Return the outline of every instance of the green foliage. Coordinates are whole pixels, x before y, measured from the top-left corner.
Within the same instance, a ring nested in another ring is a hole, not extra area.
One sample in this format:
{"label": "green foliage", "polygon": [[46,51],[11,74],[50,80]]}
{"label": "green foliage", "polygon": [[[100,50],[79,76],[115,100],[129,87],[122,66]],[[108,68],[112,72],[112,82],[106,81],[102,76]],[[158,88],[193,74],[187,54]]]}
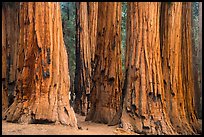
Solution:
{"label": "green foliage", "polygon": [[75,14],[76,16],[75,7],[75,2],[61,2],[61,11],[62,17],[63,31],[63,35],[65,44],[69,58],[69,68],[70,78],[71,82],[73,82],[75,74],[75,68],[76,64],[75,57],[75,39],[76,31]]}
{"label": "green foliage", "polygon": [[167,2],[169,7],[170,6],[172,5],[172,2]]}

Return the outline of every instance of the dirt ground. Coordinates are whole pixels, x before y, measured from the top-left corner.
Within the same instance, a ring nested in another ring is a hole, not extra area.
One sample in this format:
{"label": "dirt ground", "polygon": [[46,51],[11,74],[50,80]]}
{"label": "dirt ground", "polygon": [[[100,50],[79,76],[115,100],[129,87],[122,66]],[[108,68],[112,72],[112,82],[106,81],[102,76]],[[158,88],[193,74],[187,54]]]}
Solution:
{"label": "dirt ground", "polygon": [[127,134],[131,134],[136,135],[136,133],[128,132],[127,132],[116,126],[109,126],[105,124],[93,123],[94,122],[85,121],[85,117],[77,114],[76,115],[78,122],[79,127],[81,127],[81,129],[75,129],[65,126],[61,125],[45,124],[23,124],[11,123],[4,121],[2,121],[2,135],[115,135],[122,134],[126,135]]}
{"label": "dirt ground", "polygon": [[[2,135],[140,135],[135,133],[125,131],[117,126],[109,126],[105,124],[94,123],[89,121],[85,121],[85,116],[81,116],[77,114],[76,115],[78,122],[78,126],[82,128],[78,129],[76,129],[69,127],[61,125],[47,124],[23,124],[11,123],[4,121],[2,121]],[[199,119],[199,122],[202,126],[202,120]]]}

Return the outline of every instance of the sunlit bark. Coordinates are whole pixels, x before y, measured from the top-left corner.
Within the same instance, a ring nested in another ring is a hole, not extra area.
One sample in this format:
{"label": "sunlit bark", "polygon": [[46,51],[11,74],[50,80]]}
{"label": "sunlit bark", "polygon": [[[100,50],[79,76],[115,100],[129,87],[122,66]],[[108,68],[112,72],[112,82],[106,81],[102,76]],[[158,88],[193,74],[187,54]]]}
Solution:
{"label": "sunlit bark", "polygon": [[75,115],[73,109],[70,107],[68,94],[70,86],[69,72],[68,70],[67,55],[65,47],[63,40],[62,27],[60,8],[59,3],[41,2],[26,2],[20,4],[20,37],[18,51],[18,59],[17,63],[18,71],[16,86],[15,90],[16,92],[16,96],[14,101],[7,111],[3,114],[3,118],[7,121],[15,122],[32,123],[47,123],[47,122],[64,124],[65,125],[69,125],[73,127],[77,127],[77,123]]}

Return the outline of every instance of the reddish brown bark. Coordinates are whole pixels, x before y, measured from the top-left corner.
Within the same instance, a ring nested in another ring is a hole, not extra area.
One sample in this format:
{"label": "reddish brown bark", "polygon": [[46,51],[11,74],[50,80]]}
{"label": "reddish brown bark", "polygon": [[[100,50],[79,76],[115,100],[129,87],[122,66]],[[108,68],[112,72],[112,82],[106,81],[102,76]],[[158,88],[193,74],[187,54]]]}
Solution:
{"label": "reddish brown bark", "polygon": [[95,70],[93,70],[94,66],[94,62],[95,54],[97,36],[97,30],[98,14],[98,2],[87,2],[88,10],[88,29],[89,33],[90,47],[91,60],[92,72]]}
{"label": "reddish brown bark", "polygon": [[173,128],[168,117],[167,112],[165,106],[165,91],[163,85],[163,77],[161,63],[160,48],[159,25],[160,3],[140,2],[132,2],[128,3],[127,20],[127,37],[126,60],[126,73],[123,92],[125,95],[121,120],[122,127],[127,130],[133,131],[142,134],[174,134]]}
{"label": "reddish brown bark", "polygon": [[[126,62],[126,74],[123,92],[125,95],[121,120],[123,128],[142,134],[195,134],[200,132],[197,119],[195,115],[193,96],[193,89],[192,66],[191,32],[191,28],[190,19],[191,21],[190,3],[162,3],[161,12],[160,11],[160,3],[144,3],[136,2],[134,3],[128,3],[127,35]],[[159,23],[159,17],[161,13],[161,18]]]}
{"label": "reddish brown bark", "polygon": [[93,78],[93,90],[91,94],[91,102],[90,111],[85,119],[97,122],[112,124],[117,124],[119,121],[119,119],[115,117],[119,111],[120,104],[121,90],[122,67],[121,66],[121,27],[120,29],[121,23],[121,3],[113,2],[104,2],[98,4],[98,10],[97,39],[97,44],[95,56],[95,64]]}
{"label": "reddish brown bark", "polygon": [[[191,27],[190,23],[191,15],[191,9],[187,3],[175,3],[171,2],[170,4],[163,2],[162,9],[164,13],[161,18],[161,23],[164,26],[161,26],[162,56],[164,80],[164,84],[166,103],[167,112],[171,121],[171,122],[174,127],[176,132],[180,134],[193,134],[198,133],[198,122],[193,108],[194,104],[193,99],[193,86],[192,71],[191,64],[192,66],[191,56],[192,58],[191,51],[192,51],[191,46]],[[191,122],[194,121],[194,124]]]}
{"label": "reddish brown bark", "polygon": [[77,123],[75,115],[72,108],[70,107],[68,94],[70,85],[69,73],[68,69],[67,56],[63,39],[61,18],[60,7],[59,3],[41,2],[27,2],[25,3],[21,3],[20,16],[20,40],[17,65],[18,65],[18,70],[17,81],[15,90],[16,92],[16,96],[14,101],[7,111],[3,114],[3,118],[9,121],[14,122],[37,123],[42,123],[47,122],[58,123],[66,125],[69,125],[73,127],[77,127]]}
{"label": "reddish brown bark", "polygon": [[[183,2],[182,5],[182,45],[181,49],[182,59],[181,57],[182,63],[182,80],[184,101],[184,105],[185,105],[183,109],[185,109],[188,122],[192,128],[196,133],[201,132],[199,128],[200,128],[198,122],[196,115],[196,105],[201,106],[200,105],[200,98],[201,94],[199,90],[198,93],[198,97],[195,97],[194,92],[195,92],[194,89],[193,68],[192,57],[192,33],[191,29],[192,27],[191,23],[192,19],[191,20],[192,15],[191,2]],[[195,104],[195,101],[193,100],[197,100],[198,98],[198,104]],[[197,109],[199,110],[199,106]]]}
{"label": "reddish brown bark", "polygon": [[83,115],[86,115],[88,111],[88,107],[89,103],[88,102],[88,97],[90,96],[92,79],[92,70],[95,52],[96,36],[95,36],[97,31],[96,28],[97,24],[97,20],[93,20],[97,17],[98,8],[98,4],[94,2],[89,3],[85,2],[77,2],[76,5],[76,17],[77,15],[76,21],[77,25],[76,27],[77,31],[76,40],[76,60],[75,81],[75,93],[76,95],[75,104],[74,108],[76,113],[79,113]]}

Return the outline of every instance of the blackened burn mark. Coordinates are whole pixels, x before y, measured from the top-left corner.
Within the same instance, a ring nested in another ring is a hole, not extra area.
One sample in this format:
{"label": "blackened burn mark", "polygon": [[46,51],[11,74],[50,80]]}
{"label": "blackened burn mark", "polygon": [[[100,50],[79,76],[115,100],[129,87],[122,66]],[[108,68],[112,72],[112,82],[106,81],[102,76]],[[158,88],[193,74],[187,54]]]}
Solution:
{"label": "blackened burn mark", "polygon": [[50,48],[47,48],[47,63],[50,64],[51,63],[50,54]]}
{"label": "blackened burn mark", "polygon": [[112,85],[114,81],[114,77],[110,77],[108,80],[108,82],[111,86]]}

